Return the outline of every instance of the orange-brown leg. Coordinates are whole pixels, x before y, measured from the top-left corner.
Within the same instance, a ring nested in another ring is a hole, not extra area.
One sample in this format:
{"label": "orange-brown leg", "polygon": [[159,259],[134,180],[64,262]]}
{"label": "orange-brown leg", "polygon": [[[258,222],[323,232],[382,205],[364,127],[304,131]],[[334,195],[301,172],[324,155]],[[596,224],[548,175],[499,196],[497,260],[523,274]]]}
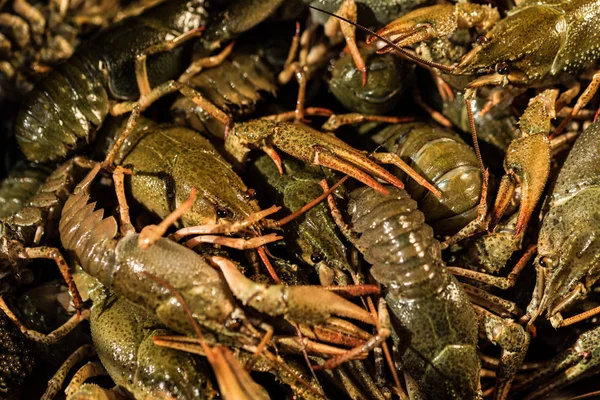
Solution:
{"label": "orange-brown leg", "polygon": [[138,87],[141,97],[148,95],[151,91],[150,83],[148,78],[146,62],[147,56],[161,52],[169,51],[189,40],[193,38],[201,35],[204,28],[200,28],[194,29],[184,33],[169,41],[156,44],[156,45],[151,46],[140,53],[136,55],[135,66],[135,74]]}
{"label": "orange-brown leg", "polygon": [[54,398],[62,386],[67,375],[74,365],[92,357],[96,354],[95,348],[91,345],[83,345],[70,355],[63,363],[59,369],[48,383],[48,387],[40,399],[45,400],[49,400]]}
{"label": "orange-brown leg", "polygon": [[62,325],[47,335],[34,330],[29,329],[25,326],[22,323],[9,308],[2,297],[0,297],[0,308],[7,316],[14,323],[28,339],[39,343],[48,344],[52,344],[64,337],[82,321],[89,318],[90,313],[89,309],[85,309],[74,315]]}
{"label": "orange-brown leg", "polygon": [[231,53],[233,49],[235,42],[231,42],[219,53],[215,55],[199,59],[194,61],[178,79],[179,82],[185,82],[195,75],[202,71],[202,69],[207,68],[215,67],[221,64]]}
{"label": "orange-brown leg", "polygon": [[78,290],[74,282],[67,263],[61,253],[59,249],[51,247],[41,246],[42,247],[24,248],[19,252],[19,257],[23,259],[49,259],[54,261],[58,267],[60,272],[68,287],[73,300],[74,305],[78,312],[78,314],[83,307],[83,303]]}
{"label": "orange-brown leg", "polygon": [[325,131],[334,131],[338,129],[343,125],[358,124],[365,122],[382,122],[396,124],[414,121],[414,117],[398,117],[374,115],[369,115],[357,113],[350,113],[346,114],[334,114],[330,115],[328,120],[322,125],[321,129]]}
{"label": "orange-brown leg", "polygon": [[591,82],[579,98],[576,103],[571,112],[563,121],[551,136],[552,138],[560,134],[564,129],[567,125],[578,112],[586,106],[595,94],[600,86],[600,71],[598,71],[593,74]]}
{"label": "orange-brown leg", "polygon": [[[358,70],[361,71],[362,79],[362,86],[366,85],[367,79],[367,71],[365,63],[360,53],[356,42],[355,27],[350,23],[341,20],[335,17],[330,17],[324,28],[327,36],[332,37],[336,35],[338,26],[346,42],[347,48],[351,55]],[[337,11],[336,14],[355,23],[357,22],[357,7],[354,0],[344,0]]]}
{"label": "orange-brown leg", "polygon": [[81,387],[87,379],[98,376],[108,376],[108,373],[105,369],[101,362],[97,361],[93,362],[89,362],[80,368],[73,377],[65,390],[66,398],[71,398]]}

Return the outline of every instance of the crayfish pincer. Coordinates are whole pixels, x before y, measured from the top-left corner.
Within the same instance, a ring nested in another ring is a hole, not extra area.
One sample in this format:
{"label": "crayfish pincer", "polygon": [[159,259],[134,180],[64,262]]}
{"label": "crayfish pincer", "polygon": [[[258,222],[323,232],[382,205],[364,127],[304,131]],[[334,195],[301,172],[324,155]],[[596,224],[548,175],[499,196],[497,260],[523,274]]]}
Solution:
{"label": "crayfish pincer", "polygon": [[[60,225],[61,240],[65,249],[74,253],[83,269],[120,297],[125,298],[152,313],[166,326],[175,331],[186,334],[194,334],[187,322],[185,310],[174,299],[174,295],[143,274],[149,274],[163,281],[168,281],[183,296],[199,325],[214,334],[226,343],[241,347],[248,342],[256,346],[264,337],[244,314],[236,300],[257,311],[303,324],[328,326],[337,331],[340,325],[339,317],[349,318],[370,324],[375,323],[370,313],[338,295],[318,286],[302,286],[262,285],[254,283],[238,271],[234,263],[223,257],[212,257],[208,259],[222,271],[221,275],[203,256],[169,239],[160,238],[149,248],[143,249],[138,246],[139,236],[132,228],[131,223],[126,217],[123,191],[119,193],[122,237],[118,237],[119,226],[114,217],[103,218],[104,209],[94,210],[96,203],[90,203],[90,188],[100,169],[98,163],[78,186],[65,205]],[[354,334],[361,346],[371,339],[370,334],[344,320],[342,336]],[[336,355],[345,350],[332,346],[320,344],[312,348],[320,354]],[[290,338],[275,336],[275,341],[284,340],[290,346],[297,345],[298,338],[294,336]]]}
{"label": "crayfish pincer", "polygon": [[[276,152],[275,147],[300,160],[316,165],[324,166],[347,174],[380,192],[387,193],[386,189],[372,177],[369,173],[399,188],[404,188],[403,183],[395,176],[367,157],[360,151],[350,146],[332,134],[322,133],[303,124],[277,121],[264,118],[241,123],[235,123],[226,138],[225,149],[240,162],[245,162],[251,147],[260,148],[274,161],[282,174],[281,160]],[[374,156],[382,155],[375,152]]]}
{"label": "crayfish pincer", "polygon": [[[600,12],[600,2],[596,0],[519,1],[505,18],[501,18],[498,10],[489,6],[464,2],[453,4],[440,4],[418,9],[403,16],[377,31],[377,36],[368,37],[367,43],[371,43],[382,37],[390,39],[380,51],[384,52],[440,37],[444,37],[461,28],[475,28],[481,34],[472,50],[467,53],[455,65],[431,65],[446,74],[475,77],[466,87],[469,91],[464,93],[470,98],[476,89],[485,86],[498,86],[539,87],[567,81],[582,72],[594,67],[600,56],[598,41],[590,38],[597,34],[596,26]],[[556,131],[561,132],[569,120],[587,104],[597,90],[600,82],[600,73],[595,72],[590,84],[579,98],[569,115],[563,121]],[[564,104],[568,104],[580,92],[580,87],[576,85],[563,94]],[[426,60],[414,57],[415,61],[427,64]]]}

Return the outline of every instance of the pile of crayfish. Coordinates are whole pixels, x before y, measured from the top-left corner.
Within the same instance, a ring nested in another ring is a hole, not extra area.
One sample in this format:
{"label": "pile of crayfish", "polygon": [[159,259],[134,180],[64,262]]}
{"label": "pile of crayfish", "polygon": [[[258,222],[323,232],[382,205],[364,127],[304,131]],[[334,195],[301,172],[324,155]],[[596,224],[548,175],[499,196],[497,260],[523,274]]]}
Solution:
{"label": "pile of crayfish", "polygon": [[600,83],[600,0],[580,0],[435,3],[423,0],[105,0],[78,1],[0,0],[0,387],[0,398],[173,399],[571,399],[600,398],[600,295],[600,102],[596,93]]}

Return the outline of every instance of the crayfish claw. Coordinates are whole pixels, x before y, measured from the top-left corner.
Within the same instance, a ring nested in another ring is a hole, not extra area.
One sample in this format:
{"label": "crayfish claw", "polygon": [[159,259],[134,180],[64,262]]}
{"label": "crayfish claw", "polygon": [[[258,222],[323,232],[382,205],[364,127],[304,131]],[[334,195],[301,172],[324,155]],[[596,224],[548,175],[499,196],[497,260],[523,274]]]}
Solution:
{"label": "crayfish claw", "polygon": [[373,178],[366,173],[350,163],[338,157],[327,150],[320,146],[315,146],[315,154],[313,160],[313,164],[324,166],[344,173],[358,180],[368,186],[384,194],[388,193],[386,189]]}
{"label": "crayfish claw", "polygon": [[[469,3],[459,3],[454,5],[437,5],[419,8],[402,16],[375,33],[380,36],[388,39],[400,47],[410,46],[419,42],[447,36],[460,28],[475,28],[479,31],[489,30],[500,17],[499,13],[495,8]],[[388,44],[383,44],[377,53],[386,52],[394,49]],[[379,39],[374,35],[367,38],[367,43],[371,44]]]}
{"label": "crayfish claw", "polygon": [[[454,5],[435,5],[433,6],[420,8],[408,13],[385,26],[377,31],[377,35],[387,38],[392,42],[401,47],[411,46],[416,43],[451,34],[458,26],[456,13]],[[379,48],[378,53],[384,53],[393,50],[393,47],[382,42],[382,46]],[[379,39],[374,35],[367,38],[367,43],[371,44]]]}
{"label": "crayfish claw", "polygon": [[280,174],[283,175],[283,171],[282,162],[280,157],[276,151],[272,146],[264,146],[260,148],[267,154],[275,164]]}

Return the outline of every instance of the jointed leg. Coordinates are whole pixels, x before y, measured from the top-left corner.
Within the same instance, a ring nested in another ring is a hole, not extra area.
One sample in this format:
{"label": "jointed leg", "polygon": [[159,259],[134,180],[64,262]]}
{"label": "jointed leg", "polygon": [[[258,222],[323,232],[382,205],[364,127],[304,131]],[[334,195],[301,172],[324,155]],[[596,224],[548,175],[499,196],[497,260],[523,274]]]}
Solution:
{"label": "jointed leg", "polygon": [[366,354],[376,347],[380,346],[389,336],[391,332],[391,324],[385,301],[380,298],[378,310],[379,315],[378,320],[378,333],[363,345],[356,347],[348,351],[344,354],[331,359],[326,362],[322,365],[317,367],[319,369],[332,369],[349,360],[353,359],[359,355],[363,355]]}
{"label": "jointed leg", "polygon": [[[366,250],[357,244],[357,238],[352,231],[350,227],[343,219],[342,213],[340,211],[332,195],[328,195],[327,199],[331,212],[334,221],[340,230],[349,241],[362,252]],[[325,192],[329,191],[329,187],[326,180],[324,179],[319,183]]]}
{"label": "jointed leg", "polygon": [[536,245],[530,245],[507,277],[501,277],[457,267],[447,267],[448,272],[454,275],[468,278],[494,286],[501,289],[508,289],[514,286],[516,280],[522,271],[528,264],[531,259],[535,254],[537,249]]}
{"label": "jointed leg", "polygon": [[218,244],[224,246],[240,250],[252,249],[257,248],[269,243],[283,239],[283,237],[273,233],[267,235],[255,237],[248,239],[225,237],[227,236],[206,235],[198,236],[185,242],[187,247],[192,248],[202,243]]}
{"label": "jointed leg", "polygon": [[66,322],[58,328],[48,334],[44,334],[34,330],[29,329],[23,325],[21,321],[14,315],[7,305],[2,297],[0,297],[0,308],[7,316],[21,331],[29,340],[45,344],[52,344],[63,338],[81,322],[85,319],[89,318],[90,313],[89,309],[82,310],[80,314],[75,314]]}
{"label": "jointed leg", "polygon": [[119,206],[120,226],[121,232],[124,236],[128,232],[134,232],[135,230],[131,222],[129,212],[129,208],[126,197],[125,193],[124,184],[124,174],[132,175],[131,171],[120,166],[118,166],[113,173],[113,180],[115,187],[116,196],[118,201]]}
{"label": "jointed leg", "polygon": [[243,220],[230,223],[201,225],[192,227],[183,228],[174,233],[172,236],[174,240],[178,240],[186,236],[193,235],[234,233],[249,227],[268,216],[280,210],[281,207],[277,206],[273,206],[269,208],[252,214],[248,216]]}
{"label": "jointed leg", "polygon": [[414,121],[414,117],[398,117],[362,114],[358,113],[349,113],[345,114],[334,114],[330,115],[328,120],[322,125],[321,129],[325,131],[335,131],[344,125],[359,124],[365,122],[382,122],[394,124]]}
{"label": "jointed leg", "polygon": [[504,299],[479,288],[463,283],[462,286],[465,292],[470,296],[471,300],[474,304],[478,304],[494,310],[500,314],[508,318],[512,315],[518,315],[522,313],[515,303]]}
{"label": "jointed leg", "polygon": [[68,287],[73,300],[74,305],[78,312],[83,308],[83,303],[81,297],[73,280],[67,263],[61,253],[57,248],[41,246],[43,247],[24,248],[19,252],[19,257],[23,259],[50,259],[54,261],[58,267],[60,272]]}
{"label": "jointed leg", "polygon": [[505,320],[477,306],[473,306],[480,318],[481,328],[492,343],[498,344],[502,349],[500,359],[500,363],[496,371],[496,399],[506,399],[508,395],[513,380],[518,370],[522,364],[530,342],[530,337],[523,327],[511,320]]}
{"label": "jointed leg", "polygon": [[562,131],[574,116],[582,109],[586,106],[595,94],[600,86],[600,71],[598,71],[593,74],[591,82],[577,101],[571,112],[563,121],[556,130],[551,136],[551,138],[556,136],[562,132]]}
{"label": "jointed leg", "polygon": [[440,112],[434,109],[428,104],[424,101],[418,88],[416,84],[412,91],[414,102],[420,107],[427,113],[430,117],[441,125],[448,128],[452,128],[453,126],[452,122]]}
{"label": "jointed leg", "polygon": [[159,225],[149,225],[143,228],[140,234],[138,242],[139,247],[145,249],[151,246],[164,235],[168,228],[180,218],[192,207],[196,196],[197,190],[192,188],[189,199],[183,203],[161,221]]}
{"label": "jointed leg", "polygon": [[[355,27],[351,24],[331,16],[325,26],[325,32],[327,36],[332,37],[335,35],[338,25],[343,35],[350,53],[358,70],[361,71],[362,79],[362,86],[366,85],[367,79],[367,72],[365,63],[358,49],[355,38]],[[344,0],[340,7],[335,13],[355,23],[357,20],[357,7],[354,0]]]}
{"label": "jointed leg", "polygon": [[221,64],[231,53],[233,49],[235,42],[232,42],[224,48],[221,52],[215,55],[204,58],[199,59],[194,61],[178,79],[179,82],[185,82],[195,75],[202,71],[202,69],[206,68],[215,67]]}
{"label": "jointed leg", "polygon": [[207,112],[213,116],[216,120],[224,125],[229,126],[231,122],[229,115],[228,115],[206,99],[197,91],[186,85],[176,81],[168,81],[159,85],[146,94],[141,96],[137,102],[125,102],[119,103],[113,106],[110,111],[111,115],[116,116],[132,111],[135,107],[140,107],[140,111],[143,111],[160,98],[164,96],[178,91],[197,105],[201,107]]}
{"label": "jointed leg", "polygon": [[136,55],[135,66],[135,73],[139,91],[141,97],[148,95],[151,91],[150,85],[147,72],[146,60],[148,55],[156,54],[156,53],[169,51],[180,45],[190,39],[200,36],[204,28],[203,27],[191,30],[182,34],[171,41],[159,43],[149,47],[140,53]]}
{"label": "jointed leg", "polygon": [[64,362],[48,383],[48,387],[40,400],[49,400],[54,398],[62,386],[67,375],[74,365],[75,365],[86,359],[93,357],[96,353],[95,348],[91,345],[83,345],[73,352]]}
{"label": "jointed leg", "polygon": [[79,369],[73,377],[71,381],[65,390],[66,398],[71,398],[80,388],[88,378],[99,376],[107,376],[108,374],[104,367],[100,362],[96,361],[97,362],[89,362]]}

